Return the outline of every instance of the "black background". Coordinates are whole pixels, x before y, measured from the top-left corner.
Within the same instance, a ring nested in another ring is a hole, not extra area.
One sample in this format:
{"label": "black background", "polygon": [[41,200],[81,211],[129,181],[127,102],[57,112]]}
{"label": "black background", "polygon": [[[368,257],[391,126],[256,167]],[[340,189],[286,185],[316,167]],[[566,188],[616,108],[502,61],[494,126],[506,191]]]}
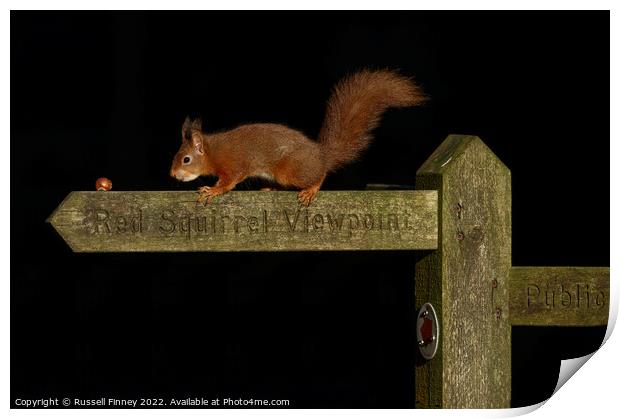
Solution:
{"label": "black background", "polygon": [[[186,114],[201,115],[209,132],[251,122],[280,122],[316,137],[330,89],[341,76],[360,68],[396,68],[417,78],[432,100],[423,108],[389,111],[376,131],[376,140],[360,161],[328,177],[323,189],[363,189],[367,183],[413,184],[416,170],[449,133],[478,134],[513,172],[513,265],[609,266],[609,12],[175,12],[123,13],[11,12],[11,399],[47,397],[176,397],[290,399],[292,407],[414,407],[413,274],[415,252],[255,253],[225,254],[74,254],[44,220],[71,190],[93,190],[96,177],[112,178],[115,190],[196,189],[204,180],[181,184],[168,177],[169,164],[180,143],[180,126]],[[547,398],[555,387],[560,359],[584,355],[599,347],[605,328],[513,328],[513,406],[532,404]],[[261,185],[251,180],[238,188],[255,189]]]}

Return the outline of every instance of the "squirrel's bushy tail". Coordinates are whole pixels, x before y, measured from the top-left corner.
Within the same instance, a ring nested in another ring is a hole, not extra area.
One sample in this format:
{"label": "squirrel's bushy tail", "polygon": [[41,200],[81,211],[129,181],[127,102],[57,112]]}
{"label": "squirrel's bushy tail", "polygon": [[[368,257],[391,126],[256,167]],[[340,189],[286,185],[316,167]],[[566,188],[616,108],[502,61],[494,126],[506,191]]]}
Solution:
{"label": "squirrel's bushy tail", "polygon": [[336,86],[328,102],[325,120],[318,137],[318,141],[321,146],[324,158],[326,172],[332,171],[347,163],[355,160],[358,156],[369,144],[372,138],[371,133],[378,124],[381,116],[385,110],[391,107],[406,107],[421,104],[426,98],[419,87],[411,80],[392,71],[384,70],[374,71],[364,70],[353,74],[340,81]]}

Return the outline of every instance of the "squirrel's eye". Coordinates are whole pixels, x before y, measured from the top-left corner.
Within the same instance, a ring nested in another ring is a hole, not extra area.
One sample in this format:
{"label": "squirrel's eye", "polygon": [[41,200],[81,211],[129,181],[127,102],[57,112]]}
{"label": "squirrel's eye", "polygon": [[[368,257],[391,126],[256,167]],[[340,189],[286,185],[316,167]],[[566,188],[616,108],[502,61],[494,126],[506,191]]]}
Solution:
{"label": "squirrel's eye", "polygon": [[191,160],[190,156],[185,156],[183,159],[183,163],[185,164],[189,164]]}

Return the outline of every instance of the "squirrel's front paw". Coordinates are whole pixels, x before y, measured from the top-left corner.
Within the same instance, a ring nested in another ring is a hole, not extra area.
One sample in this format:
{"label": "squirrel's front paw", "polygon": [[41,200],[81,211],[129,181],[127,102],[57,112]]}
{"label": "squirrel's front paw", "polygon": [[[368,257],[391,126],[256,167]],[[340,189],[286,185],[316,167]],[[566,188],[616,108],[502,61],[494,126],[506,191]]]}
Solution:
{"label": "squirrel's front paw", "polygon": [[216,188],[208,186],[203,186],[198,189],[197,192],[199,195],[197,202],[204,205],[210,203],[213,197],[221,194],[221,192]]}

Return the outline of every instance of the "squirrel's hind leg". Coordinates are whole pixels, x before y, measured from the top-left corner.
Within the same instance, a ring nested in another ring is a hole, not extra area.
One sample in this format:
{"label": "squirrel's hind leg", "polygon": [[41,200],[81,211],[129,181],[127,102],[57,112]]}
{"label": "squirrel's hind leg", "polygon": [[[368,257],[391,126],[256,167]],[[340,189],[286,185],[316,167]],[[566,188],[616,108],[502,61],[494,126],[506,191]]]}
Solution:
{"label": "squirrel's hind leg", "polygon": [[305,206],[309,206],[316,196],[323,182],[324,178],[322,178],[319,182],[315,184],[301,190],[298,194],[298,200],[300,204]]}
{"label": "squirrel's hind leg", "polygon": [[298,195],[298,200],[301,205],[308,206],[315,198],[325,178],[326,174],[323,168],[323,164],[320,159],[320,155],[316,153],[307,153],[304,159],[298,158],[293,159],[287,158],[282,159],[274,169],[275,179],[276,183],[282,186],[301,189]]}

